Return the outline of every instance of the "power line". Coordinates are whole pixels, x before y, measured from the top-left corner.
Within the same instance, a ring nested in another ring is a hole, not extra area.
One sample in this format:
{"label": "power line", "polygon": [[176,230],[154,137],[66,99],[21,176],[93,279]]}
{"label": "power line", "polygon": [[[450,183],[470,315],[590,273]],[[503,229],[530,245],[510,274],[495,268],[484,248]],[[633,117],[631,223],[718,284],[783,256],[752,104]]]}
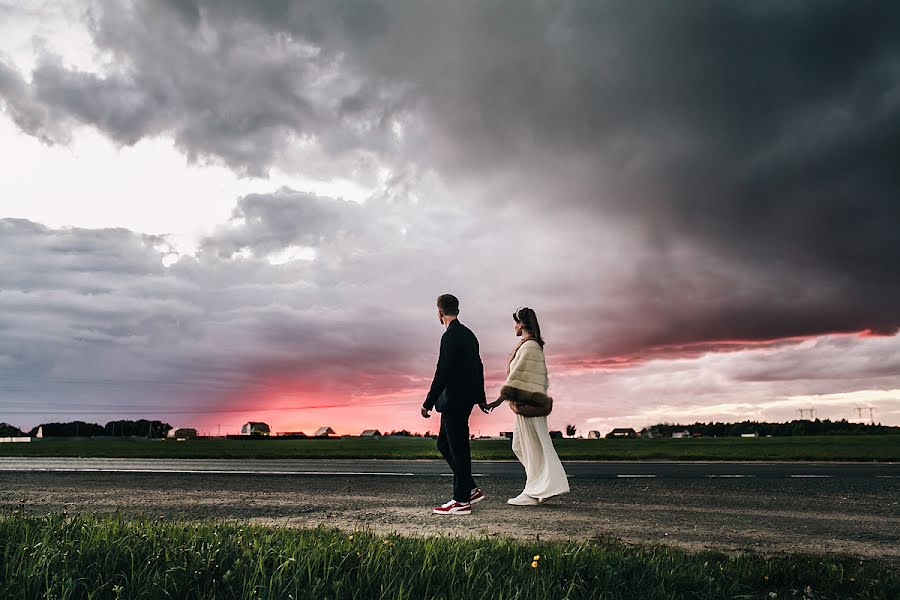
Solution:
{"label": "power line", "polygon": [[869,415],[870,424],[874,424],[874,418],[873,414],[875,409],[872,407],[855,407],[856,412],[857,411],[859,420],[863,418],[862,414],[864,411],[868,411]]}
{"label": "power line", "polygon": [[809,414],[809,420],[813,422],[816,411],[816,409],[811,407],[807,409],[797,409],[800,414],[800,420],[803,420],[805,412]]}

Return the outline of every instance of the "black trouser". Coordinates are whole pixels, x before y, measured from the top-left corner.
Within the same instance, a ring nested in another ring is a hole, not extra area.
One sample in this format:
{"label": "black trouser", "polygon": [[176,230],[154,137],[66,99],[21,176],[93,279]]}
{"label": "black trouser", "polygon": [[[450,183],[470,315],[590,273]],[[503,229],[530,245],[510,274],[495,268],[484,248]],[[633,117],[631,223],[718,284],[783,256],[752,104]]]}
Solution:
{"label": "black trouser", "polygon": [[441,413],[441,421],[437,444],[438,449],[449,465],[453,473],[453,495],[455,500],[466,503],[470,501],[471,492],[476,486],[472,473],[470,445],[469,418],[472,408],[470,407],[466,412]]}

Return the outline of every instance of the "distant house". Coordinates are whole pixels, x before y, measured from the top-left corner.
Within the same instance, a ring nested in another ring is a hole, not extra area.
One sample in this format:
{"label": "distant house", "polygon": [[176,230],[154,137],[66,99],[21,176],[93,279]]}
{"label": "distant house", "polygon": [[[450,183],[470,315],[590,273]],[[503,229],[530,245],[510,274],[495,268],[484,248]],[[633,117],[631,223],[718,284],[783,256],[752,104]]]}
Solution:
{"label": "distant house", "polygon": [[661,433],[656,427],[648,428],[644,427],[639,434],[641,438],[647,438],[651,439],[661,437]]}
{"label": "distant house", "polygon": [[588,432],[588,439],[602,439],[602,436],[603,437],[599,431],[593,430]]}
{"label": "distant house", "polygon": [[499,434],[500,436],[511,440],[513,437],[513,432],[500,432]]}
{"label": "distant house", "polygon": [[691,436],[690,431],[685,429],[685,430],[680,431],[672,432],[671,437],[675,439],[690,438]]}
{"label": "distant house", "polygon": [[381,431],[374,429],[370,429],[368,430],[364,430],[360,435],[360,437],[365,438],[369,438],[376,439],[382,437]]}
{"label": "distant house", "polygon": [[740,437],[745,438],[752,438],[759,437],[759,435],[756,431],[751,433],[744,433],[740,434]]}
{"label": "distant house", "polygon": [[167,437],[177,439],[186,439],[193,438],[197,437],[197,430],[193,428],[180,428],[176,429],[172,429],[167,433]]}
{"label": "distant house", "polygon": [[335,436],[336,432],[330,427],[321,427],[315,432],[314,437],[328,437]]}
{"label": "distant house", "polygon": [[560,431],[550,431],[549,434],[551,438],[555,439],[559,439],[563,438],[563,433]]}
{"label": "distant house", "polygon": [[268,424],[261,422],[249,422],[244,424],[241,431],[241,435],[264,435],[266,436],[270,435],[270,428]]}
{"label": "distant house", "polygon": [[276,437],[304,438],[309,437],[303,432],[301,431],[294,432],[279,432]]}
{"label": "distant house", "polygon": [[44,437],[43,432],[43,426],[38,426],[37,430],[34,436],[34,437],[38,438],[42,438]]}
{"label": "distant house", "polygon": [[607,439],[618,438],[634,438],[638,437],[637,432],[632,428],[615,428],[606,435]]}

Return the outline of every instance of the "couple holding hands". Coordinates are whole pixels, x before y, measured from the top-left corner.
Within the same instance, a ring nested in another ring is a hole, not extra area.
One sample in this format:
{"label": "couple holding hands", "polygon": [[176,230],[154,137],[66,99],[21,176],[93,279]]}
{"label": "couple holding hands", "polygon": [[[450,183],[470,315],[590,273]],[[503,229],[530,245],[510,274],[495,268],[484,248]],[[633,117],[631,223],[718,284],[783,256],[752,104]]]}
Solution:
{"label": "couple holding hands", "polygon": [[474,333],[458,320],[459,302],[453,295],[443,294],[437,300],[438,317],[446,329],[441,339],[440,352],[434,379],[421,411],[423,417],[428,418],[434,408],[441,416],[437,447],[453,471],[453,500],[433,509],[436,514],[457,515],[471,514],[472,505],[487,497],[472,477],[469,424],[470,413],[477,404],[485,414],[506,401],[516,416],[512,444],[513,451],[526,470],[526,484],[522,493],[507,502],[512,505],[523,506],[538,505],[548,498],[569,492],[567,477],[549,435],[547,416],[552,408],[552,399],[547,395],[548,379],[543,350],[544,344],[535,312],[529,308],[519,308],[513,315],[515,334],[522,338],[509,360],[508,375],[497,400],[488,404],[485,396],[483,366],[480,358],[478,341]]}

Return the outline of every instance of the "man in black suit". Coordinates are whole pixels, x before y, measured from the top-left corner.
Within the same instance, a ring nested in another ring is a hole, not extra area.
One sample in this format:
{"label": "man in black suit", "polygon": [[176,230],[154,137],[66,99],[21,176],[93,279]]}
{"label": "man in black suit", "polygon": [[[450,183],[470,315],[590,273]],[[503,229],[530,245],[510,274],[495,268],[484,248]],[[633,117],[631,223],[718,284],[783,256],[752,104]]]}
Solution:
{"label": "man in black suit", "polygon": [[438,317],[446,329],[441,339],[440,353],[433,381],[421,411],[422,417],[429,418],[432,408],[442,414],[437,442],[438,448],[453,472],[454,499],[441,506],[433,509],[436,514],[471,514],[471,504],[482,500],[485,496],[472,477],[470,446],[469,418],[474,405],[486,405],[483,366],[479,353],[479,345],[475,334],[458,320],[459,302],[453,295],[443,294],[437,300]]}

